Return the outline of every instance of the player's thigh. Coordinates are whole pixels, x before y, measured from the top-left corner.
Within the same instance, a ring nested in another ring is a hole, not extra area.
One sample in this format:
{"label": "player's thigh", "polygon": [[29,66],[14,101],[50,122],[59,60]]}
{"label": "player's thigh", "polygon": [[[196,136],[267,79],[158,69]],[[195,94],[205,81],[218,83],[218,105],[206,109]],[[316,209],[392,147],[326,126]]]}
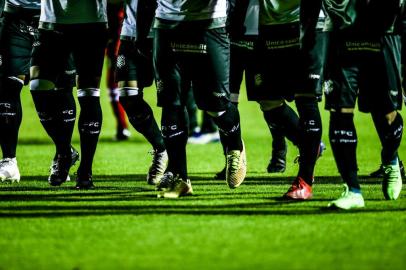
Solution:
{"label": "player's thigh", "polygon": [[200,109],[208,111],[221,111],[226,110],[229,102],[230,94],[229,84],[230,68],[230,43],[228,37],[224,28],[219,28],[202,31],[202,39],[201,41],[207,51],[204,53],[197,53],[193,59],[188,60],[188,66],[193,72],[191,76],[196,104]]}
{"label": "player's thigh", "polygon": [[70,50],[68,41],[63,33],[58,31],[40,29],[38,42],[35,42],[32,50],[31,67],[31,79],[41,79],[50,81],[56,83],[57,79],[66,69],[70,53]]}
{"label": "player's thigh", "polygon": [[173,31],[170,31],[162,29],[157,29],[155,33],[153,48],[153,60],[155,75],[157,93],[158,105],[163,107],[168,106],[179,106],[183,104],[182,93],[182,88],[181,69],[179,65],[178,60],[173,51],[171,45],[174,39]]}
{"label": "player's thigh", "polygon": [[396,110],[400,110],[402,105],[401,66],[401,49],[400,36],[389,35],[382,38],[379,42],[381,45],[381,51],[374,51],[368,52],[365,56],[365,60],[360,78],[359,107],[360,111],[368,112],[376,110],[383,112],[386,114]]}
{"label": "player's thigh", "polygon": [[24,76],[29,74],[30,61],[34,37],[37,30],[30,26],[29,22],[25,20],[19,19],[9,15],[4,18],[4,29],[0,44],[0,49],[2,52],[3,57],[2,58],[3,74],[8,77],[11,76]]}
{"label": "player's thigh", "polygon": [[69,34],[70,38],[75,40],[72,41],[73,55],[76,66],[78,77],[78,88],[98,88],[100,83],[100,77],[101,77],[104,59],[104,55],[107,42],[107,29],[105,23],[93,23],[95,24],[77,25],[74,26],[70,29]]}

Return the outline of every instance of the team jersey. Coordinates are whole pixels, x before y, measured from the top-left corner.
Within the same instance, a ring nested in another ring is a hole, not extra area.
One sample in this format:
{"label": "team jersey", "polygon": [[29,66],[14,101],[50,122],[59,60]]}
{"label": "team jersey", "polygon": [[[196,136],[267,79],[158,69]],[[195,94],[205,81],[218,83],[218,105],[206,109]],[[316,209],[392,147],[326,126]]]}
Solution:
{"label": "team jersey", "polygon": [[400,7],[404,4],[404,0],[387,0],[383,1],[371,0],[367,1],[363,0],[323,0],[323,7],[327,15],[325,27],[326,30],[339,30],[351,28],[357,31],[374,32],[393,32],[395,23],[397,17],[400,13]]}
{"label": "team jersey", "polygon": [[125,3],[125,15],[121,31],[121,39],[132,40],[136,40],[139,38],[143,38],[147,37],[150,31],[156,7],[156,2],[149,0],[126,0]]}
{"label": "team jersey", "polygon": [[258,35],[258,30],[259,10],[259,4],[258,0],[250,0],[247,10],[247,11],[244,23],[245,31],[244,35],[250,36],[254,35]]}
{"label": "team jersey", "polygon": [[70,24],[93,23],[107,23],[107,0],[41,0],[41,12],[40,21],[41,23],[62,24]]}
{"label": "team jersey", "polygon": [[38,11],[41,7],[41,0],[6,0],[6,5],[5,9],[7,10],[7,6],[11,7],[15,7],[31,9],[38,9]]}
{"label": "team jersey", "polygon": [[4,4],[5,4],[4,0],[0,0],[0,18],[2,14],[4,9]]}
{"label": "team jersey", "polygon": [[260,6],[259,23],[261,26],[283,24],[297,22],[299,21],[300,13],[300,0],[259,0]]}
{"label": "team jersey", "polygon": [[158,5],[156,12],[156,18],[173,21],[186,21],[207,20],[219,18],[225,18],[227,15],[227,0],[157,0]]}

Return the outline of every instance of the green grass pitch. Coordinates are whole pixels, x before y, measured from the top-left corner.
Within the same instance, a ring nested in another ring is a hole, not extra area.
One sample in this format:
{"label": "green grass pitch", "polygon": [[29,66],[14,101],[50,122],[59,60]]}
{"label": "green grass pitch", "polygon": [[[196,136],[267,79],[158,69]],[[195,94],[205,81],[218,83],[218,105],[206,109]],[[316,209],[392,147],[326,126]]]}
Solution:
{"label": "green grass pitch", "polygon": [[[231,191],[223,181],[212,180],[213,174],[222,168],[224,161],[219,143],[201,146],[188,145],[188,164],[195,195],[175,200],[158,199],[152,187],[146,185],[145,177],[151,158],[148,154],[150,146],[135,130],[129,142],[113,142],[115,127],[105,88],[102,92],[104,124],[94,165],[95,191],[73,191],[74,182],[68,182],[60,188],[50,188],[46,180],[54,148],[41,127],[29,94],[26,88],[23,93],[24,118],[19,141],[18,158],[22,179],[19,184],[0,184],[0,269],[243,269],[406,269],[406,188],[397,201],[384,201],[379,180],[364,177],[379,165],[380,146],[369,115],[357,114],[356,121],[359,137],[358,160],[366,208],[358,211],[334,212],[324,209],[328,202],[341,194],[342,188],[328,141],[328,114],[323,111],[324,131],[322,135],[328,149],[317,164],[313,200],[306,202],[288,202],[280,200],[298,170],[293,161],[298,152],[290,143],[288,155],[288,168],[284,174],[270,175],[265,172],[271,150],[270,135],[256,103],[248,103],[243,96],[240,108],[243,132],[248,158],[248,175],[242,187]],[[155,104],[155,89],[146,89],[146,98],[150,104]],[[75,131],[73,145],[79,147],[78,131]],[[406,159],[405,145],[401,146],[400,155]],[[160,110],[154,106],[155,116],[160,120]]]}

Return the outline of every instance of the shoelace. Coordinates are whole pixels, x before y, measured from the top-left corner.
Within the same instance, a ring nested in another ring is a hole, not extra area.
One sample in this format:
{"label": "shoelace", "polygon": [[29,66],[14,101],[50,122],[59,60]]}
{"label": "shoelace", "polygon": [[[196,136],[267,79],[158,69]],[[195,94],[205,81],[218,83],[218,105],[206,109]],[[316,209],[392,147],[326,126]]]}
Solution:
{"label": "shoelace", "polygon": [[349,187],[345,184],[342,186],[344,187],[344,191],[342,192],[341,197],[344,197],[348,195],[349,191]]}
{"label": "shoelace", "polygon": [[161,163],[161,159],[164,152],[159,153],[155,150],[150,150],[149,152],[153,157],[153,159],[150,171],[151,174],[156,175],[158,172],[163,170],[164,169],[164,165],[162,161]]}
{"label": "shoelace", "polygon": [[[388,167],[384,169],[384,173],[387,175],[393,172],[395,170],[391,167]],[[389,177],[388,182],[395,182],[397,181],[397,177]]]}
{"label": "shoelace", "polygon": [[56,160],[51,166],[50,171],[51,173],[58,172],[59,170],[59,164]]}
{"label": "shoelace", "polygon": [[174,183],[174,176],[170,173],[165,173],[158,185],[160,187],[168,187],[170,186],[173,181]]}
{"label": "shoelace", "polygon": [[1,169],[7,166],[12,160],[13,159],[7,158],[3,159],[1,159],[0,162],[0,169]]}
{"label": "shoelace", "polygon": [[289,189],[289,191],[294,191],[292,190],[300,189],[301,187],[301,186],[298,179],[294,179],[296,180],[294,181]]}
{"label": "shoelace", "polygon": [[228,161],[228,167],[232,169],[230,170],[234,172],[238,170],[239,166],[239,161],[240,155],[236,152],[234,152],[230,154],[230,156],[227,161]]}

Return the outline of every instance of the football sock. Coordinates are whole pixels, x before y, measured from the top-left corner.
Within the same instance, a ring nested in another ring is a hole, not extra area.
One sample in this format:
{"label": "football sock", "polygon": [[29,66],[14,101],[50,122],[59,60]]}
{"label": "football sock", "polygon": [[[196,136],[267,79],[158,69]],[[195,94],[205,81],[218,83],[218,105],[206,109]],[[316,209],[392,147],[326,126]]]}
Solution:
{"label": "football sock", "polygon": [[115,117],[117,121],[118,127],[119,129],[123,129],[128,128],[128,127],[123,106],[122,105],[119,101],[119,90],[116,88],[109,90],[110,97],[110,101],[113,111]]}
{"label": "football sock", "polygon": [[57,153],[63,155],[70,155],[71,151],[71,138],[75,122],[76,114],[75,105],[72,93],[68,90],[61,91],[49,90],[41,90],[39,91],[31,91],[34,103],[41,123],[47,133],[53,141],[55,145]]}
{"label": "football sock", "polygon": [[127,113],[130,122],[135,129],[142,134],[150,142],[154,149],[160,152],[165,151],[165,146],[160,129],[159,128],[154,117],[151,107],[143,100],[142,96],[124,96],[120,97],[120,101],[124,108]]}
{"label": "football sock", "polygon": [[212,116],[210,116],[207,112],[203,112],[203,116],[201,128],[201,133],[212,133],[217,131],[217,126],[214,121]]}
{"label": "football sock", "polygon": [[351,190],[361,190],[358,180],[357,173],[357,161],[356,156],[357,140],[357,136],[353,120],[353,113],[341,113],[331,112],[330,116],[329,137],[334,157],[341,176],[350,189]]}
{"label": "football sock", "polygon": [[187,114],[185,107],[175,106],[166,106],[168,107],[163,107],[162,112],[161,124],[162,126],[162,134],[165,144],[169,159],[168,166],[166,170],[171,172],[175,175],[177,174],[183,179],[187,179],[187,170],[186,147],[188,137]]}
{"label": "football sock", "polygon": [[284,151],[286,148],[286,142],[282,132],[279,128],[275,126],[270,130],[272,137],[272,150],[275,151]]}
{"label": "football sock", "polygon": [[191,135],[194,130],[198,127],[197,112],[198,111],[197,106],[195,102],[192,89],[189,89],[187,93],[186,102],[186,107],[188,115],[189,123],[189,135]]}
{"label": "football sock", "polygon": [[81,110],[80,111],[79,120],[78,124],[80,137],[81,147],[81,156],[82,156],[80,165],[78,169],[78,173],[84,174],[92,172],[92,165],[101,129],[102,123],[102,114],[99,95],[100,95],[100,90],[95,88],[88,88],[84,89],[78,89],[78,98]]}
{"label": "football sock", "polygon": [[400,145],[402,137],[403,127],[403,120],[400,114],[398,112],[393,122],[389,125],[384,115],[376,113],[372,113],[373,120],[381,142],[382,147],[381,156],[382,164],[387,165],[391,164],[392,165],[396,164],[398,159],[398,155],[397,151]]}
{"label": "football sock", "polygon": [[224,136],[224,140],[227,151],[236,150],[242,151],[243,147],[241,137],[240,118],[239,113],[237,108],[234,104],[230,103],[227,108],[225,112],[219,116],[212,118],[222,132]]}
{"label": "football sock", "polygon": [[296,99],[296,104],[299,116],[300,125],[299,126],[301,136],[299,146],[300,158],[298,175],[305,180],[307,184],[312,185],[314,173],[314,169],[320,150],[320,144],[322,133],[322,126],[320,114],[316,98],[308,97],[300,97]]}
{"label": "football sock", "polygon": [[21,106],[20,93],[23,86],[23,82],[17,79],[6,78],[0,90],[0,139],[1,147],[3,154],[3,158],[12,158],[16,157],[16,152],[19,128],[21,124],[22,118],[22,110]]}
{"label": "football sock", "polygon": [[284,136],[290,140],[293,144],[298,145],[300,136],[299,129],[299,118],[295,111],[285,103],[282,106],[269,110],[263,112],[264,118],[268,125],[269,129],[273,129],[275,127],[280,130]]}

